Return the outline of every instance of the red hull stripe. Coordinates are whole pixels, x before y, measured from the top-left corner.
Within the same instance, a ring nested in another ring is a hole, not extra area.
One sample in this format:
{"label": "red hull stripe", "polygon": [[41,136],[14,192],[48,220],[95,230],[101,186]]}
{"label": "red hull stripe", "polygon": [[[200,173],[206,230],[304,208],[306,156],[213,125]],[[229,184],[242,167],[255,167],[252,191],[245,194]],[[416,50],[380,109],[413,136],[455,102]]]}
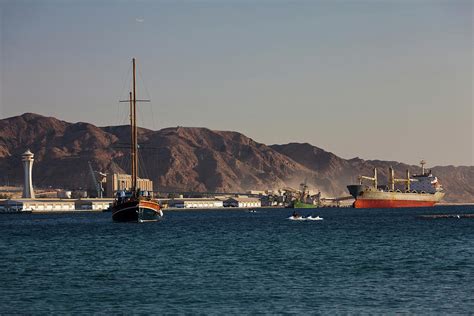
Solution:
{"label": "red hull stripe", "polygon": [[357,199],[354,204],[354,208],[389,208],[412,207],[429,207],[434,206],[435,202],[433,201],[427,201],[393,200],[387,200],[361,199]]}

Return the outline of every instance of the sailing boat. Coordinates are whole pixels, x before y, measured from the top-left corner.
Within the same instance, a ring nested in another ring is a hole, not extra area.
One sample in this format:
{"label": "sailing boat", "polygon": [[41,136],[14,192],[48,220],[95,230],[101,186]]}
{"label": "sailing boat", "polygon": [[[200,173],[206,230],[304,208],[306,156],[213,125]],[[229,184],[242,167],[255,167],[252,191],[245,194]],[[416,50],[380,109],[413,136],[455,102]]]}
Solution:
{"label": "sailing boat", "polygon": [[113,221],[122,222],[137,222],[158,221],[163,217],[163,213],[158,202],[152,199],[150,193],[145,191],[141,191],[137,184],[138,174],[138,151],[136,109],[136,67],[135,58],[132,59],[133,69],[133,93],[129,92],[130,113],[131,147],[130,146],[131,164],[131,188],[128,190],[118,191],[113,204],[111,208]]}

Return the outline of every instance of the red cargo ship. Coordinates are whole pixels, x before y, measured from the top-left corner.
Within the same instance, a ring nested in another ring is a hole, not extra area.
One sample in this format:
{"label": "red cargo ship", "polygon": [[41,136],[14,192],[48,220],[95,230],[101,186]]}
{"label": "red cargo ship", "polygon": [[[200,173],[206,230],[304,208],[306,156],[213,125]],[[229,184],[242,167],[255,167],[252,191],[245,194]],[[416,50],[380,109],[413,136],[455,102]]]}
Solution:
{"label": "red cargo ship", "polygon": [[[426,172],[424,167],[425,161],[421,161],[422,171],[421,175],[413,175],[411,178],[408,169],[405,179],[395,179],[393,167],[389,169],[389,185],[378,185],[377,180],[377,169],[374,168],[374,177],[359,176],[359,185],[347,185],[348,190],[355,199],[353,206],[356,208],[388,208],[411,207],[428,207],[433,206],[441,200],[445,194],[437,178],[432,175],[431,171]],[[405,187],[403,190],[395,188],[396,183],[404,183]],[[367,186],[362,184],[363,178],[372,182],[372,186]]]}

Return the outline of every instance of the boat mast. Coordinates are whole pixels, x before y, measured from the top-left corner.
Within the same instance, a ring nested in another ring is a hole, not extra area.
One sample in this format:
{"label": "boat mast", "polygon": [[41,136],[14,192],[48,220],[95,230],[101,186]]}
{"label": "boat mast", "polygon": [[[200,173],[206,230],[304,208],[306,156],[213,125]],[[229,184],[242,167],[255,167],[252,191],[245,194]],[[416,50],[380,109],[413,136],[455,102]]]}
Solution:
{"label": "boat mast", "polygon": [[134,123],[133,110],[133,98],[131,90],[129,93],[130,114],[130,135],[131,139],[130,146],[130,150],[131,160],[130,158],[131,164],[131,169],[132,184],[131,186],[133,191],[134,189],[134,182],[133,180],[135,176],[135,171],[134,167],[135,167],[134,163],[135,157],[135,153],[134,149],[135,147],[134,140],[133,127]]}
{"label": "boat mast", "polygon": [[135,58],[132,59],[133,67],[133,103],[132,126],[132,135],[133,139],[132,141],[133,145],[132,164],[132,188],[134,192],[137,188],[138,167],[137,150],[137,135],[136,112],[136,65]]}
{"label": "boat mast", "polygon": [[132,91],[129,92],[129,99],[120,101],[118,102],[129,102],[130,108],[130,125],[131,143],[130,147],[131,163],[131,187],[132,191],[136,191],[138,187],[138,130],[137,126],[136,105],[137,102],[150,102],[150,100],[137,100],[136,85],[136,62],[135,58],[132,58],[133,70],[133,80]]}

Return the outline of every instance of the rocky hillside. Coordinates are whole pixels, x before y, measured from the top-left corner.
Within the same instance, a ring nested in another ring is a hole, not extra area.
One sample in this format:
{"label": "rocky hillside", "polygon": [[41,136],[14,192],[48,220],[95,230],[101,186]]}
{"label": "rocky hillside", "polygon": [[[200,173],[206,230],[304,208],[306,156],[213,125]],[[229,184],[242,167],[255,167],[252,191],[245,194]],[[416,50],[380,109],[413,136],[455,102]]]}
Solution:
{"label": "rocky hillside", "polygon": [[[380,168],[379,174],[383,180],[390,165],[394,167],[397,174],[402,175],[408,167],[413,173],[419,171],[419,167],[396,162],[382,161],[366,161],[358,158],[346,160],[309,144],[294,143],[268,146],[257,142],[237,132],[215,131],[204,128],[193,128],[177,127],[153,131],[139,128],[140,158],[141,176],[150,178],[154,181],[156,190],[211,191],[240,192],[250,189],[297,187],[305,178],[311,188],[320,190],[326,195],[337,196],[346,195],[345,185],[356,181],[358,174],[370,175],[374,167]],[[21,154],[29,147],[35,154],[34,185],[43,187],[86,188],[91,186],[88,165],[89,160],[95,169],[108,172],[124,172],[129,164],[128,147],[129,141],[129,126],[97,127],[87,123],[70,123],[30,113],[19,116],[0,120],[0,183],[5,182],[21,184],[22,180]],[[448,193],[446,201],[474,201],[474,167],[448,167],[433,167],[433,171],[441,179]]]}
{"label": "rocky hillside", "polygon": [[[393,166],[396,177],[403,178],[408,168],[412,174],[421,173],[420,166],[410,165],[394,161],[366,160],[355,158],[347,160],[309,144],[292,143],[284,145],[272,145],[271,148],[287,156],[311,170],[315,172],[315,176],[318,181],[311,181],[321,183],[320,187],[327,191],[336,193],[336,195],[344,193],[346,184],[351,183],[356,183],[359,174],[370,176],[373,174],[373,169],[377,168],[380,183],[386,183],[388,179],[388,168]],[[474,202],[474,166],[438,166],[430,169],[439,178],[446,191],[445,201],[456,202]]]}

